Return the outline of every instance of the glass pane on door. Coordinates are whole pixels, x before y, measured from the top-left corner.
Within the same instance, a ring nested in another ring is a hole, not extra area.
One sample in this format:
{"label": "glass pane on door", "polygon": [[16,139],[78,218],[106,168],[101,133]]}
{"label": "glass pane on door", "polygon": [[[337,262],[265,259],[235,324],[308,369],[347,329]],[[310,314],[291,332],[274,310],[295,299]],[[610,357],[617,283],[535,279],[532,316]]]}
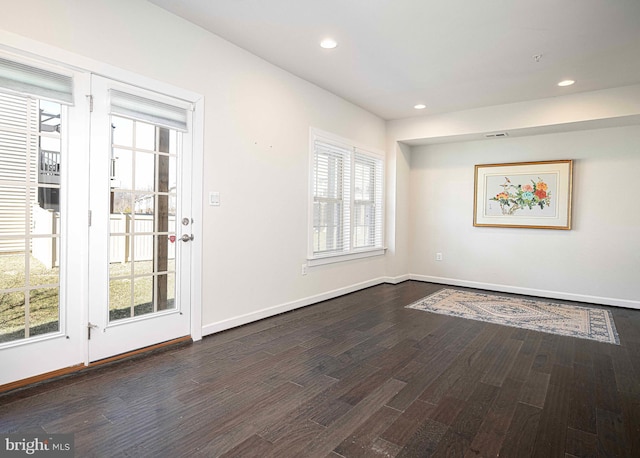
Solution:
{"label": "glass pane on door", "polygon": [[59,298],[60,240],[60,202],[62,162],[61,133],[63,122],[63,111],[60,104],[17,95],[0,93],[0,345],[60,331],[61,319]]}
{"label": "glass pane on door", "polygon": [[177,173],[175,165],[178,152],[175,144],[181,133],[174,130],[116,116],[111,116],[112,125],[109,260],[110,265],[109,306],[109,321],[116,321],[155,313],[176,308],[174,290],[175,278],[175,246],[176,242],[175,197],[177,186]]}

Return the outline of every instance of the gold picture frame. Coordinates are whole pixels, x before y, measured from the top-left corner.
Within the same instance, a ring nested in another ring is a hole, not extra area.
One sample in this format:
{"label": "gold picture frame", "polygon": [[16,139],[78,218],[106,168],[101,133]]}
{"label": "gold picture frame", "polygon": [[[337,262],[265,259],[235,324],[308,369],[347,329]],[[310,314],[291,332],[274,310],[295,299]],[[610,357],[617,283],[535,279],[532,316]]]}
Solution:
{"label": "gold picture frame", "polygon": [[475,165],[474,215],[473,225],[477,227],[498,227],[571,230],[571,212],[573,160],[556,160],[546,161]]}

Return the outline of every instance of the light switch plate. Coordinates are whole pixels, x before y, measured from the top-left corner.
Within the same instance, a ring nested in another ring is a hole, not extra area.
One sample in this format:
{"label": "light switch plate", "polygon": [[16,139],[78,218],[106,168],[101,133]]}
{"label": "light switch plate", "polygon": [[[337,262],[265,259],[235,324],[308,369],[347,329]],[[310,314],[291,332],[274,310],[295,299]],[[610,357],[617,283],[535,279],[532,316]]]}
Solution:
{"label": "light switch plate", "polygon": [[212,206],[220,206],[220,193],[218,192],[209,192],[209,205]]}

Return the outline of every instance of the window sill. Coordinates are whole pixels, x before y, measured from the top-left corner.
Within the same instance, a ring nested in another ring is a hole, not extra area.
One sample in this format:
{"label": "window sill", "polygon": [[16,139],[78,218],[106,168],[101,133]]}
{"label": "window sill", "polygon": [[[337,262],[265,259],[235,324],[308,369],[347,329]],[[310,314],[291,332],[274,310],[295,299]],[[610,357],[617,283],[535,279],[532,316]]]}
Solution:
{"label": "window sill", "polygon": [[349,253],[347,254],[331,255],[323,257],[309,258],[306,260],[309,267],[317,266],[335,263],[365,258],[384,255],[386,251],[386,248],[380,248],[378,249]]}

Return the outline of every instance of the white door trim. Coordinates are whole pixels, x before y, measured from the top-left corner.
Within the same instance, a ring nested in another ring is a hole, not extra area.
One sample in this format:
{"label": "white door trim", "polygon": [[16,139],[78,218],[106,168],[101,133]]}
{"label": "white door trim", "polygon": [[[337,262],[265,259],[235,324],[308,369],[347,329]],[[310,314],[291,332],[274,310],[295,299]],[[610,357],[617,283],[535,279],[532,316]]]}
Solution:
{"label": "white door trim", "polygon": [[204,191],[203,186],[204,142],[204,98],[193,101],[194,107],[192,126],[193,133],[192,156],[192,194],[191,192],[193,222],[192,227],[194,238],[192,242],[191,271],[191,336],[194,342],[201,340],[203,335],[202,328],[202,259],[204,230],[203,229],[203,197]]}
{"label": "white door trim", "polygon": [[[93,100],[93,107],[91,131],[90,202],[93,222],[90,231],[90,273],[88,313],[89,320],[95,328],[90,332],[91,340],[87,341],[88,363],[191,334],[193,323],[190,315],[201,308],[194,306],[194,288],[191,272],[200,270],[200,265],[192,263],[191,257],[201,248],[200,235],[196,238],[193,229],[202,207],[193,200],[193,195],[201,195],[200,189],[194,189],[193,171],[198,167],[193,158],[195,133],[193,126],[193,112],[188,111],[188,131],[182,135],[183,147],[178,162],[179,203],[176,218],[176,284],[176,300],[179,308],[111,322],[108,317],[109,293],[109,264],[110,224],[108,200],[111,153],[111,127],[109,103],[109,91],[115,89],[153,100],[183,102],[173,99],[173,93],[159,94],[152,87],[142,88],[99,76],[93,75],[91,84]],[[186,232],[194,235],[193,241],[185,243],[178,240]],[[184,217],[192,221],[187,227],[179,223]]]}

